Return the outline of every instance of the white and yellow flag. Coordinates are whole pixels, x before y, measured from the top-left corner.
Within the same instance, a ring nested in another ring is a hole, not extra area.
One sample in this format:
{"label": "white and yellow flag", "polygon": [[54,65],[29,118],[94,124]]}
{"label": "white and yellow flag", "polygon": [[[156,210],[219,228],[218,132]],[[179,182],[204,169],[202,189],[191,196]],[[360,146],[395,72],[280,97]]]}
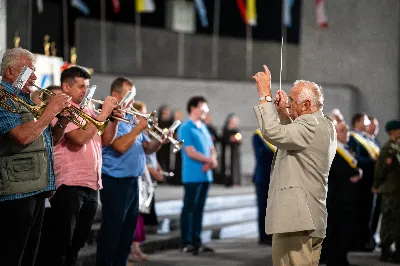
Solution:
{"label": "white and yellow flag", "polygon": [[139,13],[150,13],[155,11],[155,5],[153,0],[136,0],[136,11]]}
{"label": "white and yellow flag", "polygon": [[256,4],[256,0],[247,0],[246,3],[246,10],[247,24],[252,26],[256,26],[257,24],[257,17]]}

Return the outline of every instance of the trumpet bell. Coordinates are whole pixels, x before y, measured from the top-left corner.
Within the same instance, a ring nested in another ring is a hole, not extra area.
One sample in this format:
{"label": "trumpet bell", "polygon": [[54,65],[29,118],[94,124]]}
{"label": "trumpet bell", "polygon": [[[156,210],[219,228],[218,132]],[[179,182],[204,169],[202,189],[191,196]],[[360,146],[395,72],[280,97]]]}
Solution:
{"label": "trumpet bell", "polygon": [[155,124],[157,118],[156,117],[156,112],[154,111],[150,113],[147,119],[148,126],[149,128],[153,128]]}
{"label": "trumpet bell", "polygon": [[184,144],[184,140],[182,140],[176,143],[174,143],[173,153],[175,153],[181,150]]}
{"label": "trumpet bell", "polygon": [[108,125],[110,121],[108,120],[104,122],[101,122],[95,124],[95,125],[98,130],[98,135],[102,135],[107,128]]}

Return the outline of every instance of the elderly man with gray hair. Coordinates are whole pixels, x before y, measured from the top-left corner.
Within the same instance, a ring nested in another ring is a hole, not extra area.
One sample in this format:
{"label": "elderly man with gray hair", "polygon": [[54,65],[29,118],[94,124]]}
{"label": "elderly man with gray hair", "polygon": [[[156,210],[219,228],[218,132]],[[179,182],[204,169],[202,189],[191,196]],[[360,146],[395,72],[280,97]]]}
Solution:
{"label": "elderly man with gray hair", "polygon": [[323,102],[323,96],[321,88],[313,82],[301,80],[295,82],[288,97],[284,91],[279,90],[273,103],[271,95],[271,75],[269,70],[264,64],[264,72],[259,72],[252,77],[256,80],[260,104],[254,107],[255,114],[263,137],[277,148],[272,167],[266,214],[266,234],[272,234],[272,255],[273,265],[318,265],[321,251],[321,245],[325,235],[327,220],[326,202],[328,174],[336,151],[337,143],[335,127],[331,121],[322,114]]}
{"label": "elderly man with gray hair", "polygon": [[[35,261],[40,237],[42,223],[45,207],[45,200],[55,188],[54,178],[52,148],[53,141],[57,142],[64,134],[64,127],[69,121],[65,118],[59,119],[59,123],[64,123],[51,129],[50,124],[56,115],[70,105],[69,96],[62,94],[52,97],[40,118],[35,118],[31,112],[21,104],[16,103],[14,99],[2,99],[3,103],[14,108],[15,113],[0,107],[0,215],[0,255],[1,265],[35,265]],[[0,74],[2,78],[0,91],[7,91],[26,103],[31,105],[35,105],[30,98],[30,89],[34,84],[36,77],[33,72],[21,90],[17,90],[11,86],[16,80],[23,68],[25,66],[35,71],[35,58],[33,54],[22,48],[7,49],[3,56]]]}

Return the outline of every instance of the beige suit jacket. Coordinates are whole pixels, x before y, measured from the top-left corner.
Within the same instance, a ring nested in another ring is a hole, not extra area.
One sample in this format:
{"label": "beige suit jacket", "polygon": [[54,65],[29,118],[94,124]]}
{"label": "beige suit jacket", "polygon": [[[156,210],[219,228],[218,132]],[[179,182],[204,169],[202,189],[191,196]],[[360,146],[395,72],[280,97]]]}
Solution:
{"label": "beige suit jacket", "polygon": [[272,102],[268,102],[254,107],[259,126],[264,138],[272,144],[276,146],[278,150],[272,166],[266,214],[266,233],[270,234],[303,231],[310,231],[310,236],[324,238],[327,224],[326,199],[327,195],[327,180],[331,164],[335,155],[337,146],[336,131],[332,122],[324,116],[321,111],[300,116],[296,120],[279,122],[278,115]]}

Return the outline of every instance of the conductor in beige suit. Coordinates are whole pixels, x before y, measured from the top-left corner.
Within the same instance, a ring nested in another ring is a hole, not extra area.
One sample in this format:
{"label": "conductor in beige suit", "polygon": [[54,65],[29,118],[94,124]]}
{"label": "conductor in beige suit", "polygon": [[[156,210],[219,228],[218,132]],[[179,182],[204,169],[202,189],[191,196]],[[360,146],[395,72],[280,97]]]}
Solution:
{"label": "conductor in beige suit", "polygon": [[258,123],[264,138],[278,148],[273,162],[266,214],[266,234],[272,234],[272,255],[273,265],[318,265],[321,251],[321,245],[326,232],[327,218],[326,202],[327,192],[327,180],[331,164],[336,152],[337,143],[335,127],[331,121],[322,114],[323,102],[323,95],[321,89],[317,84],[307,81],[296,81],[288,97],[284,91],[279,90],[273,103],[271,96],[271,75],[268,68],[264,65],[264,72],[259,72],[252,77],[256,80],[260,103],[254,109]]}

